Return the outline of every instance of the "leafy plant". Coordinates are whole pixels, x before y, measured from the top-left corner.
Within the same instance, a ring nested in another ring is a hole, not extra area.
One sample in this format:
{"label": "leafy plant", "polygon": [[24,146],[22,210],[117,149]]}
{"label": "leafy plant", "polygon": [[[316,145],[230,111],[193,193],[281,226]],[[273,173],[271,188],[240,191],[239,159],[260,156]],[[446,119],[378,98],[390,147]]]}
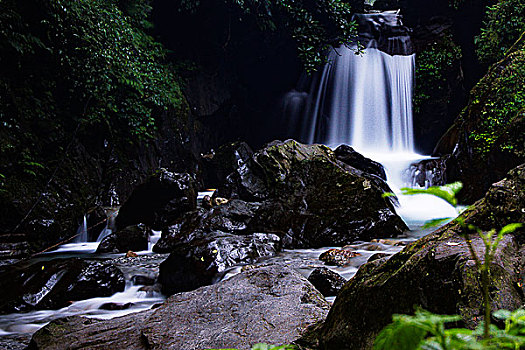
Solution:
{"label": "leafy plant", "polygon": [[413,99],[413,108],[415,113],[422,113],[421,107],[427,102],[439,98],[450,98],[450,96],[446,96],[447,92],[448,76],[455,62],[458,63],[462,56],[461,48],[453,40],[452,34],[449,33],[441,38],[430,44],[417,54],[416,59],[415,73],[416,81]]}
{"label": "leafy plant", "polygon": [[525,345],[525,310],[519,309],[512,312],[505,310],[498,310],[492,315],[505,322],[505,329],[500,329],[495,326],[491,327],[490,338],[480,337],[484,332],[484,326],[483,322],[474,330],[446,327],[447,323],[457,322],[461,319],[459,316],[439,315],[418,309],[413,316],[407,315],[393,315],[393,322],[383,329],[376,338],[374,345],[374,350],[389,350],[393,349],[402,350],[440,350],[473,349],[519,349]]}
{"label": "leafy plant", "polygon": [[177,79],[171,67],[164,62],[165,50],[148,33],[149,23],[147,19],[151,9],[147,0],[116,1],[106,0],[63,0],[49,1],[31,0],[25,1],[5,0],[0,3],[0,55],[2,62],[0,66],[0,171],[10,179],[25,175],[36,178],[48,175],[63,154],[72,138],[83,136],[93,141],[83,143],[100,145],[104,141],[133,143],[152,138],[157,126],[157,116],[164,110],[181,108],[184,103]]}

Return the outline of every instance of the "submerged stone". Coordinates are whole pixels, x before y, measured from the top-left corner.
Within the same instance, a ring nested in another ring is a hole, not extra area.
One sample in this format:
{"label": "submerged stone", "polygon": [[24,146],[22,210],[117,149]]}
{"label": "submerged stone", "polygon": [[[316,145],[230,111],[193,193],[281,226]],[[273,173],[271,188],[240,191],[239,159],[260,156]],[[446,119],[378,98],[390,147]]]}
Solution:
{"label": "submerged stone", "polygon": [[0,270],[0,287],[2,291],[2,298],[0,298],[0,311],[6,313],[18,311],[28,311],[38,309],[57,309],[68,305],[73,301],[81,300],[96,297],[105,297],[124,290],[125,280],[121,271],[113,265],[76,259],[56,259],[51,261],[37,262],[29,266],[25,266],[20,263]]}

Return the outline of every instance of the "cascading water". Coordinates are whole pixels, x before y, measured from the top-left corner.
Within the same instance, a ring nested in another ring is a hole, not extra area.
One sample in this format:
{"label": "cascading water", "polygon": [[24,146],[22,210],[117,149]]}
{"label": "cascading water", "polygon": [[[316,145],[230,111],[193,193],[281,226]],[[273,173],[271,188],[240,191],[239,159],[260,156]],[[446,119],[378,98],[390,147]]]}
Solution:
{"label": "cascading water", "polygon": [[86,215],[84,215],[82,224],[79,227],[77,231],[77,235],[74,241],[75,243],[79,243],[88,242],[88,234],[87,219]]}
{"label": "cascading water", "polygon": [[284,102],[286,117],[295,127],[295,136],[308,143],[322,143],[332,147],[347,143],[358,151],[384,165],[387,172],[389,185],[398,195],[400,202],[398,212],[411,227],[415,227],[430,219],[456,216],[455,209],[442,200],[429,195],[401,196],[399,188],[407,186],[411,186],[413,182],[403,177],[405,170],[416,161],[429,158],[415,153],[413,130],[412,107],[412,94],[414,82],[415,58],[409,35],[410,30],[402,25],[399,14],[393,10],[388,12],[356,15],[354,18],[359,25],[359,41],[349,47],[341,47],[329,53],[328,61],[323,70],[309,81],[303,77],[298,89],[287,94]]}

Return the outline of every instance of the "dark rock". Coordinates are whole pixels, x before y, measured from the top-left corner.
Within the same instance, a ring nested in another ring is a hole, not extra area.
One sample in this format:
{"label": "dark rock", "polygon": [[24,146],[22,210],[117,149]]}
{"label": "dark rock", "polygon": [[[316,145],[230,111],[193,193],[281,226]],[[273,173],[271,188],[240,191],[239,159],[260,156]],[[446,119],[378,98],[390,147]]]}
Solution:
{"label": "dark rock", "polygon": [[365,176],[363,172],[337,160],[333,152],[327,147],[320,145],[304,145],[292,140],[282,142],[277,140],[255,153],[246,166],[246,176],[230,183],[230,193],[235,194],[245,201],[253,201],[256,197],[260,206],[256,209],[257,213],[248,225],[248,229],[253,232],[279,232],[284,236],[283,243],[287,248],[318,247],[333,245],[343,245],[359,239],[368,240],[378,236],[395,236],[407,229],[405,224],[395,213],[392,202],[381,195],[386,191],[391,191],[383,180],[376,176]]}
{"label": "dark rock", "polygon": [[347,145],[341,145],[334,150],[335,157],[340,161],[349,165],[366,173],[371,174],[377,176],[386,181],[386,172],[381,164],[370,159],[365,157],[356,151],[351,147]]}
{"label": "dark rock", "polygon": [[165,225],[176,219],[185,213],[196,208],[196,201],[197,193],[195,181],[189,174],[183,174],[173,173],[163,169],[159,169],[157,173],[153,175],[140,185],[136,187],[132,194],[122,206],[116,219],[116,224],[119,229],[135,224],[142,223],[155,229],[160,229]]}
{"label": "dark rock", "polygon": [[[452,222],[433,233],[411,244],[388,260],[380,259],[364,264],[355,276],[341,290],[320,333],[320,349],[370,349],[377,333],[390,322],[393,313],[413,313],[414,304],[438,314],[460,314],[466,327],[473,328],[483,317],[482,300],[479,288],[478,273],[465,241],[458,234],[471,231],[456,222]],[[525,164],[509,172],[507,179],[494,184],[484,198],[461,215],[466,223],[477,226],[484,231],[494,228],[498,230],[505,225],[516,222],[525,222]],[[523,280],[524,270],[523,248],[525,229],[521,228],[513,234],[505,236],[498,247],[496,255],[491,267],[491,309],[515,309],[524,304],[524,293],[516,288],[518,282]],[[472,244],[479,257],[483,257],[484,247],[482,240],[475,234],[471,233]]]}
{"label": "dark rock", "polygon": [[446,160],[441,158],[433,159],[423,160],[417,163],[411,164],[406,174],[406,181],[412,184],[413,187],[419,186],[420,187],[426,188],[430,186],[441,186],[447,184],[446,169]]}
{"label": "dark rock", "polygon": [[97,249],[97,253],[125,253],[129,251],[142,251],[148,249],[148,238],[151,231],[140,223],[139,225],[130,226],[112,233],[101,241]]}
{"label": "dark rock", "polygon": [[224,183],[228,175],[234,172],[239,173],[243,171],[243,165],[249,160],[253,153],[250,147],[244,142],[235,142],[222,145],[215,151],[203,157],[202,161],[203,167],[204,184],[206,188],[217,188]]}
{"label": "dark rock", "polygon": [[[235,198],[210,210],[199,210],[186,215],[164,231],[161,239],[153,250],[157,252],[169,252],[170,247],[181,241],[190,241],[192,232],[199,230],[205,232],[221,231],[237,234],[249,234],[255,232],[274,232],[283,237],[283,245],[288,248],[320,247],[331,245],[343,245],[358,239],[371,239],[378,236],[384,237],[397,235],[407,229],[403,221],[396,215],[391,200],[382,197],[383,192],[391,191],[384,181],[377,176],[366,173],[338,160],[329,148],[319,145],[304,145],[291,140],[285,142],[275,141],[253,155],[242,167],[243,172],[234,172],[228,176],[225,186],[218,190],[220,196],[231,196]],[[354,154],[354,158],[366,163],[366,161]]]}
{"label": "dark rock", "polygon": [[229,267],[253,263],[261,258],[274,256],[280,249],[280,238],[273,234],[257,233],[247,236],[238,236],[218,231],[208,234],[203,234],[201,238],[197,238],[187,243],[180,244],[174,248],[168,259],[161,264],[158,281],[162,284],[162,290],[164,294],[170,295],[174,293],[192,290],[202,286],[210,284],[223,272]]}
{"label": "dark rock", "polygon": [[369,257],[368,262],[370,262],[387,257],[389,256],[389,254],[383,253],[375,253]]}
{"label": "dark rock", "polygon": [[247,202],[237,199],[233,199],[224,204],[214,207],[210,210],[200,210],[189,213],[179,220],[166,228],[162,232],[162,236],[153,248],[153,251],[160,253],[169,253],[177,244],[190,242],[195,236],[195,231],[199,236],[200,232],[206,232],[221,231],[236,234],[248,234],[254,231],[249,231],[249,226],[254,217],[257,216],[257,211],[261,203],[253,202]]}
{"label": "dark rock", "polygon": [[0,233],[0,266],[13,264],[21,259],[26,257],[30,255],[32,251],[31,247],[28,241],[28,237],[24,234],[20,234],[6,233],[4,234]]}
{"label": "dark rock", "polygon": [[112,303],[105,303],[100,306],[99,309],[106,310],[123,310],[128,309],[134,305],[134,304],[130,302],[126,303],[116,303],[110,302]]}
{"label": "dark rock", "polygon": [[325,297],[329,296],[333,296],[337,295],[339,291],[347,281],[343,277],[327,268],[323,267],[319,267],[314,269],[308,278],[308,279]]}
{"label": "dark rock", "polygon": [[58,320],[52,322],[34,334],[31,343],[33,349],[69,348],[80,347],[122,349],[189,349],[229,348],[248,349],[255,343],[288,344],[299,337],[307,328],[323,319],[329,308],[329,304],[315,288],[301,275],[285,266],[274,265],[251,270],[235,276],[228,280],[190,292],[177,294],[155,309],[109,320],[97,320],[78,317],[71,317]]}
{"label": "dark rock", "polygon": [[134,285],[141,285],[150,286],[155,284],[155,279],[147,276],[139,275],[136,275],[132,276],[131,280]]}
{"label": "dark rock", "polygon": [[362,255],[351,250],[343,249],[338,249],[334,248],[326,251],[322,253],[318,258],[322,261],[326,263],[324,264],[331,265],[344,266],[350,264],[351,259],[357,256]]}
{"label": "dark rock", "polygon": [[96,297],[105,297],[124,290],[125,282],[122,272],[112,265],[96,262],[89,262],[77,259],[58,259],[49,261],[35,263],[29,266],[25,266],[21,263],[3,268],[0,272],[0,286],[3,295],[0,299],[0,312],[26,311],[38,309],[53,309],[66,306],[72,301],[81,300]]}

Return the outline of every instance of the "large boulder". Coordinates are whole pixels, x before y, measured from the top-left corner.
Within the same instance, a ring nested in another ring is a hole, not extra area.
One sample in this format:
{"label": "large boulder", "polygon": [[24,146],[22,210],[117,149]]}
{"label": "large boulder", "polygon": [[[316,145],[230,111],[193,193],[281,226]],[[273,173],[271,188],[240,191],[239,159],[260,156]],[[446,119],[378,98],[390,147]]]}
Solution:
{"label": "large boulder", "polygon": [[451,155],[446,159],[447,177],[448,181],[463,181],[464,189],[459,195],[464,202],[472,202],[482,197],[492,183],[502,179],[509,170],[517,166],[525,161],[525,101],[522,97],[525,84],[525,35],[513,47],[503,60],[492,65],[488,72],[471,91],[469,103],[456,120],[454,124],[441,139],[434,151],[434,155]]}
{"label": "large boulder", "polygon": [[283,245],[288,248],[319,247],[330,245],[344,245],[358,239],[367,240],[377,237],[389,237],[397,235],[407,229],[405,224],[396,214],[391,199],[383,198],[382,194],[389,189],[385,182],[377,176],[366,173],[338,160],[332,150],[322,145],[304,145],[292,140],[282,142],[276,140],[254,154],[250,160],[244,164],[242,173],[236,172],[228,176],[226,185],[219,189],[219,196],[232,197],[256,204],[256,214],[246,225],[248,232],[275,232],[283,235]]}
{"label": "large boulder", "polygon": [[151,230],[147,228],[142,224],[130,226],[112,233],[103,239],[97,247],[97,253],[125,253],[129,251],[140,251],[149,249],[148,248],[149,237]]}
{"label": "large boulder", "polygon": [[97,262],[89,262],[78,259],[56,259],[51,261],[37,262],[29,266],[20,263],[3,268],[0,272],[0,289],[2,293],[0,300],[0,311],[5,313],[41,309],[57,309],[68,305],[72,301],[81,300],[96,297],[105,297],[124,290],[125,280],[121,271],[113,265]]}
{"label": "large boulder", "polygon": [[180,244],[172,249],[170,256],[160,266],[159,281],[162,285],[163,293],[169,295],[179,292],[189,291],[205,285],[209,285],[231,266],[251,264],[262,258],[267,258],[275,255],[280,249],[280,239],[276,234],[256,233],[246,236],[234,235],[218,231],[206,234],[202,234],[189,242]]}
{"label": "large boulder", "polygon": [[[388,260],[380,259],[363,265],[355,276],[341,290],[319,334],[320,349],[367,349],[371,347],[377,333],[390,322],[393,313],[413,313],[415,304],[435,313],[446,314],[459,314],[466,326],[473,327],[483,318],[482,299],[479,289],[479,275],[465,241],[459,234],[469,233],[474,249],[479,257],[483,257],[484,245],[479,237],[457,222],[452,222],[435,232],[411,244]],[[525,164],[509,172],[507,178],[493,185],[484,198],[462,214],[466,224],[476,225],[484,231],[501,228],[506,224],[525,221]],[[496,257],[491,266],[491,305],[493,309],[516,309],[525,303],[523,283],[525,273],[524,242],[525,230],[522,228],[502,240],[497,250]]]}
{"label": "large boulder", "polygon": [[32,349],[80,348],[143,349],[183,349],[187,350],[217,348],[226,348],[249,349],[255,343],[287,344],[299,338],[306,328],[324,319],[330,305],[306,279],[296,272],[284,266],[273,265],[247,271],[235,276],[228,280],[190,292],[177,294],[171,297],[162,305],[156,309],[109,320],[98,320],[79,317],[70,317],[54,321],[35,333],[30,345]]}
{"label": "large boulder", "polygon": [[132,225],[142,223],[155,229],[160,229],[166,224],[176,219],[183,214],[196,208],[196,201],[197,193],[196,184],[191,175],[174,173],[161,168],[155,174],[151,176],[141,185],[137,186],[130,196],[120,209],[116,221],[117,228],[120,229]]}

